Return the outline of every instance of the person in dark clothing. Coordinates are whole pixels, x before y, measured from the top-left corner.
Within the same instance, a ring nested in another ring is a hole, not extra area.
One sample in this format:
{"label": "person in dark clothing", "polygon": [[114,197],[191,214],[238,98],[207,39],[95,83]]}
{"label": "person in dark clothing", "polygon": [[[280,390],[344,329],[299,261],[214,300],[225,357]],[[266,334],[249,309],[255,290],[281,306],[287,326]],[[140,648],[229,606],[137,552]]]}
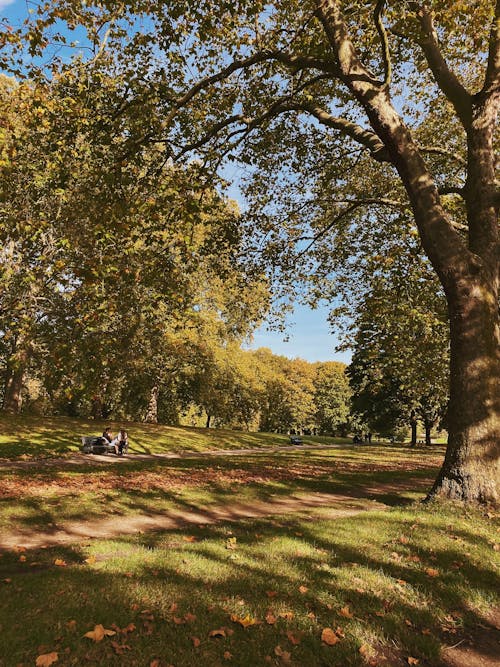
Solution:
{"label": "person in dark clothing", "polygon": [[119,432],[115,440],[116,444],[115,449],[117,448],[117,454],[122,457],[124,449],[126,450],[128,447],[128,435],[124,428],[120,428]]}

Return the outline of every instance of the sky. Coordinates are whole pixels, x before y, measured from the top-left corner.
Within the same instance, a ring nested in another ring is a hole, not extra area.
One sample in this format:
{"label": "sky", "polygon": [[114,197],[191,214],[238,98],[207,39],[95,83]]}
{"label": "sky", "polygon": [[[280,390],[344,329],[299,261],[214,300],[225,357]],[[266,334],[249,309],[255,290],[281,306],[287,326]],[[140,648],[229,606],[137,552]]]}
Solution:
{"label": "sky", "polygon": [[[349,364],[351,354],[334,352],[337,341],[331,330],[327,320],[329,308],[325,306],[312,310],[305,306],[297,305],[294,312],[287,319],[287,341],[284,340],[284,333],[268,331],[265,324],[256,331],[252,342],[247,346],[254,350],[260,347],[269,347],[273,353],[292,358],[298,357],[311,362],[320,361],[342,361]],[[27,3],[23,0],[0,0],[0,17],[5,17],[14,22],[24,19],[27,14]],[[241,197],[236,182],[228,194],[241,202]]]}

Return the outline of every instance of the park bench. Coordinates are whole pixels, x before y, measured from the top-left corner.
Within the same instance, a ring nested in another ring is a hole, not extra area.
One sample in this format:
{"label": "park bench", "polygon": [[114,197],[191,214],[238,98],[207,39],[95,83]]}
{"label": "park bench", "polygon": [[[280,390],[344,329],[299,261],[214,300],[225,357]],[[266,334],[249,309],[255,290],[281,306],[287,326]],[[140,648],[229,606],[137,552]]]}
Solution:
{"label": "park bench", "polygon": [[[98,454],[102,454],[115,453],[115,447],[109,443],[101,436],[81,436],[81,450],[83,453]],[[127,444],[123,449],[123,453],[128,453],[128,441]]]}
{"label": "park bench", "polygon": [[114,453],[114,447],[111,447],[102,437],[94,436],[89,437],[87,436],[81,436],[81,450],[83,453],[98,454],[106,454],[112,452]]}

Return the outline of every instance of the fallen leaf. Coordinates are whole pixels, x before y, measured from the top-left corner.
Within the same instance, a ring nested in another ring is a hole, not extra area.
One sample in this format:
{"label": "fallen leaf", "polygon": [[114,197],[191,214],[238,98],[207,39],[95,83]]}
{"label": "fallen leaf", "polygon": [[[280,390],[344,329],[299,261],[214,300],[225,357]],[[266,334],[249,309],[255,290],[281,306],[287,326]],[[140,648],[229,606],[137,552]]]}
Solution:
{"label": "fallen leaf", "polygon": [[89,638],[96,642],[99,642],[103,640],[105,636],[112,636],[116,634],[116,632],[112,630],[104,628],[102,624],[99,624],[94,627],[94,630],[88,632],[83,636]]}
{"label": "fallen leaf", "polygon": [[12,579],[10,578],[6,578],[2,580],[4,581],[3,582],[7,584],[11,583]]}
{"label": "fallen leaf", "polygon": [[431,568],[427,568],[426,567],[425,572],[429,577],[438,577],[439,575],[439,571],[436,569]]}
{"label": "fallen leaf", "polygon": [[60,558],[56,559],[55,558],[54,565],[61,567],[66,567],[67,564],[66,563],[63,559],[58,559]]}
{"label": "fallen leaf", "polygon": [[92,555],[85,559],[85,562],[88,564],[94,564],[96,561],[96,557],[93,555]]}
{"label": "fallen leaf", "polygon": [[276,592],[278,591],[266,591],[266,595],[270,598],[276,597],[278,593]]}
{"label": "fallen leaf", "polygon": [[231,537],[227,539],[226,544],[226,549],[228,549],[233,550],[237,548],[237,538],[235,537]]}
{"label": "fallen leaf", "polygon": [[149,667],[160,667],[160,659],[153,659],[150,663]]}
{"label": "fallen leaf", "polygon": [[19,561],[22,562],[26,562],[27,559],[26,556],[22,555],[19,557]]}
{"label": "fallen leaf", "polygon": [[364,656],[366,656],[370,651],[370,646],[367,644],[362,644],[359,649],[359,653]]}
{"label": "fallen leaf", "polygon": [[303,633],[299,632],[297,632],[287,631],[286,635],[288,639],[292,644],[293,645],[298,645],[300,644],[303,637]]}
{"label": "fallen leaf", "polygon": [[209,637],[211,638],[222,637],[226,637],[226,632],[224,628],[220,628],[220,629],[213,630],[209,632]]}
{"label": "fallen leaf", "polygon": [[190,622],[194,622],[192,621],[196,620],[196,615],[193,614],[189,612],[184,615],[184,617],[185,621]]}
{"label": "fallen leaf", "polygon": [[308,587],[301,585],[299,588],[299,592],[303,594],[307,592],[308,591]]}
{"label": "fallen leaf", "polygon": [[233,656],[229,651],[225,651],[223,655],[223,658],[226,660],[230,660],[234,657]]}
{"label": "fallen leaf", "polygon": [[279,645],[275,647],[274,651],[275,655],[279,657],[286,663],[290,662],[291,658],[291,654],[287,651],[283,650],[280,645]]}
{"label": "fallen leaf", "polygon": [[191,641],[192,641],[194,647],[196,648],[200,646],[201,642],[201,640],[197,637],[191,637]]}
{"label": "fallen leaf", "polygon": [[420,660],[413,657],[409,656],[411,657],[408,657],[407,661],[409,665],[418,665]]}
{"label": "fallen leaf", "polygon": [[330,628],[324,628],[321,635],[321,640],[328,645],[332,646],[339,642],[340,641],[338,637],[334,631]]}
{"label": "fallen leaf", "polygon": [[197,537],[195,536],[184,536],[183,539],[184,541],[192,543],[197,541]]}
{"label": "fallen leaf", "polygon": [[119,642],[113,640],[110,642],[113,649],[117,655],[122,655],[127,650],[131,650],[130,646],[126,644],[119,644]]}
{"label": "fallen leaf", "polygon": [[405,619],[405,624],[409,627],[413,627],[413,623],[408,619]]}
{"label": "fallen leaf", "polygon": [[48,667],[54,663],[58,661],[58,652],[53,652],[47,654],[39,655],[36,660],[36,667]]}
{"label": "fallen leaf", "polygon": [[174,616],[173,615],[173,620],[176,625],[180,625],[185,623],[186,622],[185,619]]}
{"label": "fallen leaf", "polygon": [[409,542],[409,538],[403,535],[399,537],[399,542],[402,544],[408,544]]}
{"label": "fallen leaf", "polygon": [[72,631],[76,629],[77,622],[75,621],[77,620],[71,620],[66,623],[67,628]]}
{"label": "fallen leaf", "polygon": [[25,552],[27,551],[26,547],[22,546],[16,546],[15,549],[18,553]]}
{"label": "fallen leaf", "polygon": [[277,618],[276,617],[272,612],[268,612],[265,617],[266,622],[271,625],[273,625],[277,622]]}
{"label": "fallen leaf", "polygon": [[341,608],[339,613],[344,617],[349,618],[353,618],[354,615],[350,610],[348,605],[347,605],[342,608]]}
{"label": "fallen leaf", "polygon": [[258,624],[259,622],[256,618],[252,617],[248,614],[244,617],[243,618],[238,616],[234,614],[232,614],[230,618],[234,622],[239,624],[244,628]]}

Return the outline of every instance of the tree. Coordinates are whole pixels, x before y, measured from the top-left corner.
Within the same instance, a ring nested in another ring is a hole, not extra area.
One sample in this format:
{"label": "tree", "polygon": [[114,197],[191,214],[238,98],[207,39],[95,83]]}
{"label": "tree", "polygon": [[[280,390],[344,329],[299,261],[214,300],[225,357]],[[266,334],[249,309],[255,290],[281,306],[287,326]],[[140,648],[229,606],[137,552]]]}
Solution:
{"label": "tree", "polygon": [[[354,393],[354,409],[363,416],[373,430],[389,435],[404,424],[412,428],[411,444],[416,445],[418,419],[424,422],[426,441],[430,445],[430,429],[444,417],[448,401],[449,342],[445,300],[428,264],[415,249],[413,253],[393,254],[390,258],[390,264],[383,273],[373,271],[368,292],[364,293],[354,312],[358,327],[354,342],[354,354],[348,372]],[[374,260],[371,267],[377,266]]]}
{"label": "tree", "polygon": [[[406,2],[319,0],[266,3],[242,0],[235,11],[232,3],[204,0],[195,4],[181,0],[169,3],[134,0],[122,3],[78,3],[69,0],[52,4],[53,14],[29,34],[32,54],[43,48],[42,27],[64,18],[86,24],[95,42],[99,37],[99,27],[109,21],[108,44],[124,57],[123,71],[138,85],[134,91],[142,100],[156,96],[164,127],[162,137],[176,159],[210,144],[214,160],[220,161],[221,153],[232,156],[244,142],[240,159],[274,167],[276,156],[284,165],[279,177],[274,173],[274,186],[286,183],[286,170],[309,176],[295,185],[287,201],[295,206],[274,236],[269,216],[259,220],[271,241],[270,254],[280,249],[279,235],[285,227],[294,241],[303,237],[304,212],[299,205],[327,179],[346,191],[346,168],[355,161],[355,147],[365,150],[383,175],[390,173],[404,190],[406,201],[384,197],[340,197],[332,202],[329,226],[341,225],[355,213],[373,206],[409,205],[424,249],[442,285],[448,304],[450,328],[450,394],[447,456],[431,493],[472,501],[497,501],[500,408],[498,187],[495,178],[495,126],[500,94],[500,2],[424,0]],[[429,146],[418,141],[418,119],[420,115],[448,117],[457,129],[452,153],[438,141]],[[140,32],[125,39],[138,14],[149,15]],[[459,205],[448,205],[449,196],[459,198]],[[312,235],[317,239],[325,228]]]}
{"label": "tree", "polygon": [[315,387],[314,401],[316,408],[316,421],[321,432],[346,436],[348,432],[350,419],[350,406],[351,392],[348,379],[345,372],[346,366],[339,362],[326,362],[315,365],[314,389]]}

